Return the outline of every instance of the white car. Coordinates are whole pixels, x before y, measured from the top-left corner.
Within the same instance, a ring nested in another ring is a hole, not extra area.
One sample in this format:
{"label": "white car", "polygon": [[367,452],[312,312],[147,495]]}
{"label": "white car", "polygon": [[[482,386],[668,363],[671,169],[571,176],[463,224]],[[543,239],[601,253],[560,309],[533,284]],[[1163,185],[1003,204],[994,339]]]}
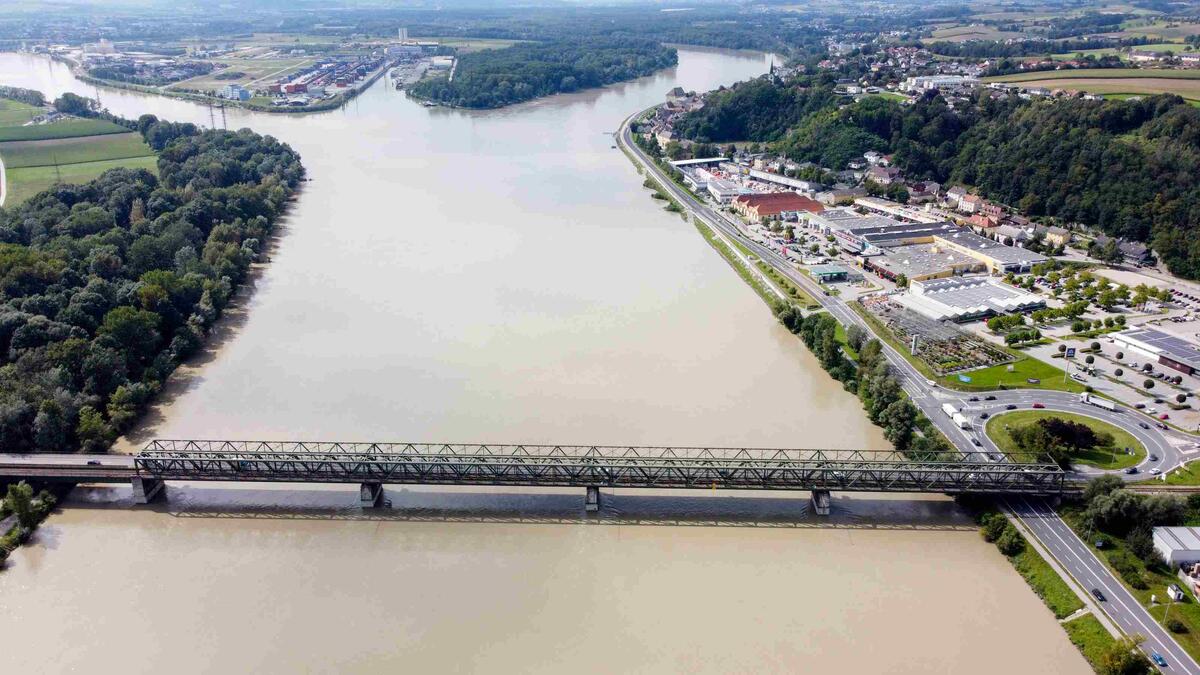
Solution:
{"label": "white car", "polygon": [[1161,470],[1157,468],[1153,468],[1148,472],[1153,475],[1157,475],[1161,474]]}

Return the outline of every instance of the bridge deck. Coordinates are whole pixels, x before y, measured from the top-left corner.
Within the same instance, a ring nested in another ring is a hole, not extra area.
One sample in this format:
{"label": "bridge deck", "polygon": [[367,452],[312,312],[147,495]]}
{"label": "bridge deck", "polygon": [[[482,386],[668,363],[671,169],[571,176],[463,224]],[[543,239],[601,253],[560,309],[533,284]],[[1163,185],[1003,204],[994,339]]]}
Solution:
{"label": "bridge deck", "polygon": [[914,459],[892,451],[734,448],[506,445],[234,441],[155,440],[133,457],[66,455],[0,456],[0,476],[84,482],[141,479],[203,481],[249,481],[436,484],[455,485],[588,486],[617,487],[900,492],[1058,494],[1064,489],[1064,474],[1057,466],[1043,462],[993,462],[981,452],[948,458]]}

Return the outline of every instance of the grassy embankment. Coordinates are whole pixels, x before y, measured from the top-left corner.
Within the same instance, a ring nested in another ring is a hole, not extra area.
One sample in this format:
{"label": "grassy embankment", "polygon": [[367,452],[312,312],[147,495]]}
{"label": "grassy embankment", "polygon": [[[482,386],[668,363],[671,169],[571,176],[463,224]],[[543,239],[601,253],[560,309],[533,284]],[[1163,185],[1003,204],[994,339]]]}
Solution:
{"label": "grassy embankment", "polygon": [[[969,383],[960,381],[957,375],[937,376],[927,363],[911,354],[907,345],[901,344],[887,328],[873,315],[856,302],[846,303],[869,323],[872,329],[926,377],[949,389],[965,391],[984,391],[1011,388],[1057,390],[1077,393],[1084,391],[1083,386],[1073,380],[1064,377],[1064,371],[1052,365],[1012,350],[1017,359],[1015,362],[993,366],[963,373],[972,379]],[[1030,379],[1038,380],[1037,384],[1029,383]],[[1010,365],[1013,370],[1008,372]]]}
{"label": "grassy embankment", "polygon": [[58,183],[82,183],[93,179],[107,170],[120,167],[141,168],[156,172],[156,158],[152,150],[137,133],[107,121],[86,119],[70,119],[43,125],[23,125],[42,111],[24,104],[0,99],[0,157],[6,168],[6,205],[14,205]]}
{"label": "grassy embankment", "polygon": [[[997,415],[991,418],[986,425],[986,432],[1002,451],[1009,453],[1020,453],[1007,429],[1031,424],[1041,419],[1058,418],[1086,425],[1095,432],[1109,434],[1113,439],[1112,446],[1083,450],[1070,456],[1075,462],[1108,470],[1122,469],[1140,463],[1146,456],[1145,446],[1125,430],[1092,417],[1072,413],[1043,410],[1018,410]],[[1126,454],[1123,448],[1130,448],[1133,454]]]}
{"label": "grassy embankment", "polygon": [[[1105,537],[1108,543],[1103,550],[1094,550],[1098,557],[1115,575],[1160,625],[1165,625],[1167,618],[1179,620],[1183,625],[1183,632],[1171,632],[1172,637],[1193,657],[1200,658],[1200,606],[1190,592],[1185,592],[1184,600],[1168,605],[1161,602],[1152,604],[1149,599],[1154,594],[1160,601],[1166,599],[1166,589],[1168,585],[1177,583],[1183,587],[1177,576],[1164,568],[1148,569],[1143,562],[1130,552],[1125,540],[1113,537]],[[1090,542],[1096,535],[1085,524],[1082,507],[1076,504],[1060,507],[1059,512],[1065,522],[1085,541]],[[1115,559],[1132,568],[1140,587],[1136,587],[1129,581],[1129,575],[1123,574],[1112,564]]]}

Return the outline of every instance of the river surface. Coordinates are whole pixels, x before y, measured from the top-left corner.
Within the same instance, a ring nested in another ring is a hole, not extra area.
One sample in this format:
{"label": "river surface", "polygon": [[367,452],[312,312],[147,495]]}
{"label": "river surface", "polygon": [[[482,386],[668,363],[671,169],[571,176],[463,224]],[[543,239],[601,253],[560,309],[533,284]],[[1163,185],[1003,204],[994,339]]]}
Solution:
{"label": "river surface", "polygon": [[[625,492],[607,495],[599,519],[583,518],[581,491],[388,488],[392,508],[364,515],[353,487],[249,488],[172,484],[166,503],[130,510],[127,488],[78,489],[0,575],[0,650],[14,672],[546,672],[779,671],[1039,673],[1089,672],[1050,614],[1005,561],[946,498],[835,497],[831,519],[811,516],[804,495]],[[674,85],[701,91],[766,72],[769,57],[688,48],[675,68],[623,85],[481,113],[420,107],[381,81],[341,111],[296,118],[228,109],[225,124],[275,135],[300,151],[311,179],[272,245],[271,256],[200,358],[180,370],[159,405],[120,446],[133,451],[153,437],[884,448],[880,431],[689,224],[654,203],[610,135],[627,115],[659,101]],[[114,113],[222,125],[221,113],[193,103],[87,86],[42,57],[0,54],[0,84],[95,95]]]}

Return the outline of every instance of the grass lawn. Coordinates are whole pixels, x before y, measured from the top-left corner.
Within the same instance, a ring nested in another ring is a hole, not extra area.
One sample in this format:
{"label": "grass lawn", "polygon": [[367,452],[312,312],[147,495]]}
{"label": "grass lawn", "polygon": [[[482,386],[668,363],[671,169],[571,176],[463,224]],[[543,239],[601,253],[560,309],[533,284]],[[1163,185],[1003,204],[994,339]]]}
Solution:
{"label": "grass lawn", "polygon": [[[1002,451],[1009,453],[1020,452],[1015,446],[1005,427],[1025,426],[1038,420],[1055,417],[1084,424],[1097,433],[1107,433],[1113,436],[1114,442],[1111,453],[1106,449],[1094,449],[1072,454],[1073,461],[1105,469],[1119,469],[1134,465],[1145,459],[1146,453],[1144,446],[1126,431],[1106,422],[1080,414],[1043,410],[1019,410],[996,415],[989,420],[986,426],[986,432]],[[1124,447],[1132,448],[1134,454],[1130,455],[1123,452]]]}
{"label": "grass lawn", "polygon": [[0,143],[0,157],[8,169],[71,164],[150,156],[154,153],[138,133],[131,133],[36,141],[13,141]]}
{"label": "grass lawn", "polygon": [[1179,468],[1168,473],[1166,477],[1166,484],[1171,485],[1193,486],[1200,485],[1200,462],[1192,461]]}
{"label": "grass lawn", "polygon": [[34,167],[11,169],[6,171],[8,195],[5,205],[13,205],[29,198],[59,182],[76,184],[90,181],[109,169],[121,167],[136,168],[145,168],[157,174],[157,157],[151,156],[78,163],[59,166],[57,172],[53,166]]}
{"label": "grass lawn", "polygon": [[[1114,574],[1150,613],[1158,623],[1162,624],[1168,608],[1163,604],[1150,605],[1150,595],[1157,595],[1160,599],[1165,598],[1167,585],[1178,582],[1178,577],[1164,569],[1149,570],[1131,554],[1148,587],[1144,590],[1132,589],[1114,569]],[[1181,634],[1171,633],[1172,637],[1194,658],[1200,658],[1200,605],[1196,601],[1189,589],[1185,588],[1184,601],[1174,603],[1170,608],[1170,618],[1178,619],[1187,627],[1187,632]],[[1060,515],[1084,540],[1089,539],[1081,517],[1082,509],[1077,504],[1060,507]],[[1095,551],[1100,559],[1112,569],[1108,558],[1128,549],[1125,541],[1114,537],[1108,537],[1112,545],[1101,551]]]}
{"label": "grass lawn", "polygon": [[27,126],[16,126],[0,127],[0,142],[11,141],[25,141],[67,138],[111,134],[122,134],[130,131],[126,128],[105,120],[83,119],[69,119],[50,124]]}
{"label": "grass lawn", "polygon": [[1032,547],[1027,544],[1022,552],[1008,559],[1034,591],[1054,614],[1056,618],[1063,618],[1082,608],[1084,604],[1066,583]]}
{"label": "grass lawn", "polygon": [[0,98],[0,127],[20,126],[40,114],[41,110],[22,102]]}
{"label": "grass lawn", "polygon": [[[1023,388],[1055,390],[1079,393],[1084,391],[1084,386],[1074,380],[1064,377],[1064,371],[1046,362],[1028,356],[1024,356],[1011,364],[1001,364],[963,373],[972,379],[969,383],[960,382],[957,374],[940,378],[940,383],[951,388],[973,391],[993,390],[1003,388]],[[1027,381],[1031,379],[1039,380],[1036,384]]]}
{"label": "grass lawn", "polygon": [[1093,615],[1087,614],[1062,624],[1072,643],[1078,648],[1088,662],[1099,671],[1100,660],[1115,641],[1114,639]]}

